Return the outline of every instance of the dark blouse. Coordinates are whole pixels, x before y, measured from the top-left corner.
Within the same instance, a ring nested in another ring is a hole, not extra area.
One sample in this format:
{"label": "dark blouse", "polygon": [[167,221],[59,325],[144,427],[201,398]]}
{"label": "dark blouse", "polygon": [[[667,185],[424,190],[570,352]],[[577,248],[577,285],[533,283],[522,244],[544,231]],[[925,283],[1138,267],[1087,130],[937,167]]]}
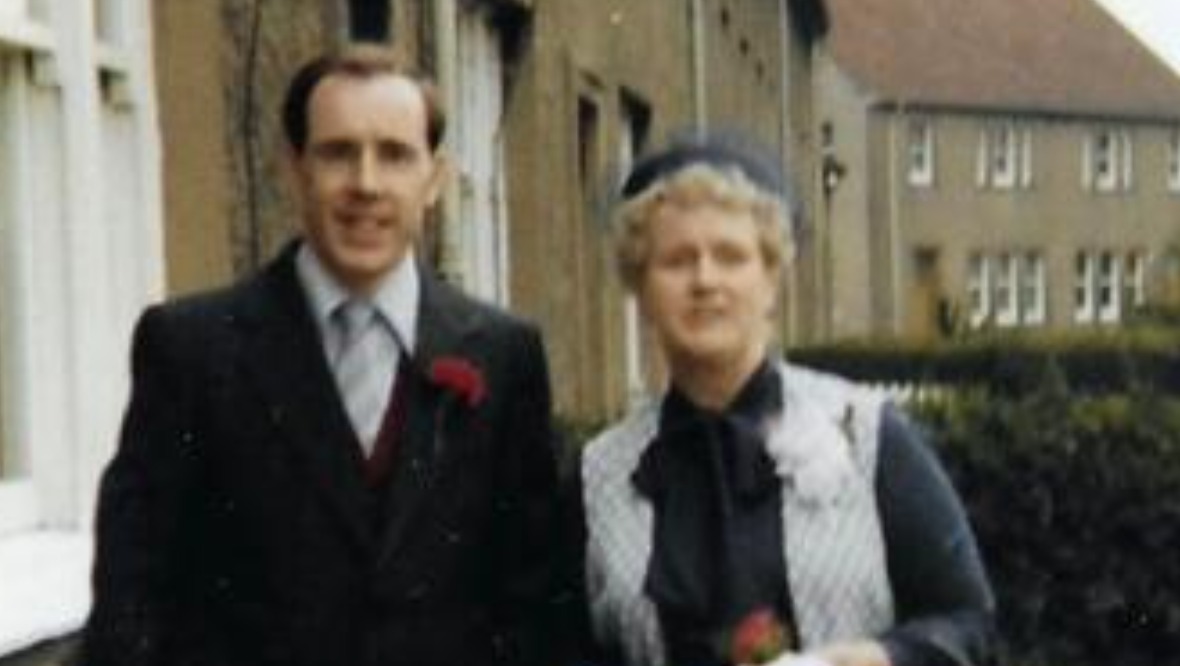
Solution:
{"label": "dark blouse", "polygon": [[720,413],[699,408],[674,387],[663,402],[657,436],[645,450],[631,481],[652,502],[654,519],[653,549],[645,582],[645,592],[656,604],[664,634],[670,664],[718,665],[732,627],[753,610],[767,607],[789,622],[791,614],[782,549],[781,484],[765,447],[762,425],[766,418],[782,409],[781,383],[775,368],[765,363],[747,382],[727,409]]}
{"label": "dark blouse", "polygon": [[[757,372],[730,407],[719,415],[701,410],[676,391],[670,391],[661,412],[659,434],[645,452],[632,481],[652,502],[655,520],[652,555],[644,588],[659,610],[670,664],[719,664],[717,642],[725,628],[754,608],[771,607],[790,625],[792,616],[782,544],[781,487],[754,425],[767,410],[782,409],[776,371],[768,365]],[[993,595],[961,503],[932,452],[896,407],[886,406],[881,417],[876,491],[896,612],[896,624],[879,637],[895,666],[970,666],[993,663],[995,644]],[[622,664],[617,646],[599,645],[592,637],[583,581],[586,532],[580,470],[569,475],[569,557],[574,623],[570,631],[575,663]]]}

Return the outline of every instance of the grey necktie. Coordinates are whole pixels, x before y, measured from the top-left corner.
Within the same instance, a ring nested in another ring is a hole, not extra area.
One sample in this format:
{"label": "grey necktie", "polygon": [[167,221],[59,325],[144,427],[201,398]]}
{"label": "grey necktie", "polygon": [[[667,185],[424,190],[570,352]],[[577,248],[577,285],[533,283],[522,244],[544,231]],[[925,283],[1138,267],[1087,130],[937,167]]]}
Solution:
{"label": "grey necktie", "polygon": [[332,320],[338,331],[339,345],[333,366],[336,382],[351,422],[366,455],[371,454],[380,429],[390,389],[392,376],[390,359],[397,359],[396,342],[380,314],[371,303],[363,300],[350,300],[337,307],[332,316]]}

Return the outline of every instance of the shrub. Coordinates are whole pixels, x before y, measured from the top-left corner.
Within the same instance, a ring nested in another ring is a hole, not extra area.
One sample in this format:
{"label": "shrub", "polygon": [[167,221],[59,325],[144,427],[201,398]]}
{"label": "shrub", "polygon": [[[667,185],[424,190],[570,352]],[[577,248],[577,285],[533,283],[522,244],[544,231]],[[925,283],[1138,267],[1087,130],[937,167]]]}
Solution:
{"label": "shrub", "polygon": [[1026,393],[1036,389],[1051,366],[1056,366],[1075,391],[1094,394],[1128,391],[1142,385],[1180,393],[1180,335],[1173,329],[1152,328],[1132,331],[1099,331],[1080,333],[1037,333],[981,335],[967,339],[931,344],[897,340],[853,340],[819,346],[791,349],[788,355],[793,361],[863,381],[955,384],[982,387],[1001,394]]}
{"label": "shrub", "polygon": [[1010,644],[1014,663],[1135,666],[1170,663],[1180,651],[1180,510],[1180,401],[1143,391],[1125,395],[1080,399],[1070,395],[1063,382],[1048,382],[1039,390],[1017,399],[1004,399],[979,391],[963,393],[957,399],[922,406],[918,417],[926,423],[968,507],[997,592],[1002,631]]}

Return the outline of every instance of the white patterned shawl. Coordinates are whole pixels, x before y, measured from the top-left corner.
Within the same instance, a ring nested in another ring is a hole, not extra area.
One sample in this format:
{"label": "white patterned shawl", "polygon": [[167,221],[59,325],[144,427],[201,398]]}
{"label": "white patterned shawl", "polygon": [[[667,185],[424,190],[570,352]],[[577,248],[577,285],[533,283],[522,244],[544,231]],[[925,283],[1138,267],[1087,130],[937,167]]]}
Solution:
{"label": "white patterned shawl", "polygon": [[[776,367],[783,385],[784,411],[767,423],[767,450],[783,483],[782,521],[789,588],[803,649],[810,649],[836,640],[875,635],[893,624],[894,612],[874,488],[882,396],[845,380],[783,363]],[[631,475],[658,428],[659,404],[649,404],[594,439],[585,450],[581,469],[587,526],[586,585],[595,634],[603,643],[619,646],[631,666],[662,666],[666,660],[657,611],[642,590],[652,549],[653,510],[649,502],[631,483]]]}

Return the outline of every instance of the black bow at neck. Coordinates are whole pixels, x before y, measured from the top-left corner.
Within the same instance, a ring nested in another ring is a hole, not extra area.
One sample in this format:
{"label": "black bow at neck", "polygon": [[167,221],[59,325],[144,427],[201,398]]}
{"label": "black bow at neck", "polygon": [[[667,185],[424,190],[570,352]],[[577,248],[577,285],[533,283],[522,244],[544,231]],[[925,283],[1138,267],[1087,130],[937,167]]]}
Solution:
{"label": "black bow at neck", "polygon": [[662,404],[658,433],[644,453],[631,480],[639,491],[652,502],[654,517],[653,547],[644,589],[662,611],[703,626],[724,626],[756,605],[767,603],[766,574],[748,571],[750,562],[741,552],[754,539],[760,543],[768,541],[776,552],[782,549],[775,542],[782,533],[777,527],[780,484],[765,446],[767,422],[782,410],[782,390],[777,371],[766,361],[750,377],[731,404],[719,412],[698,407],[673,385]]}

